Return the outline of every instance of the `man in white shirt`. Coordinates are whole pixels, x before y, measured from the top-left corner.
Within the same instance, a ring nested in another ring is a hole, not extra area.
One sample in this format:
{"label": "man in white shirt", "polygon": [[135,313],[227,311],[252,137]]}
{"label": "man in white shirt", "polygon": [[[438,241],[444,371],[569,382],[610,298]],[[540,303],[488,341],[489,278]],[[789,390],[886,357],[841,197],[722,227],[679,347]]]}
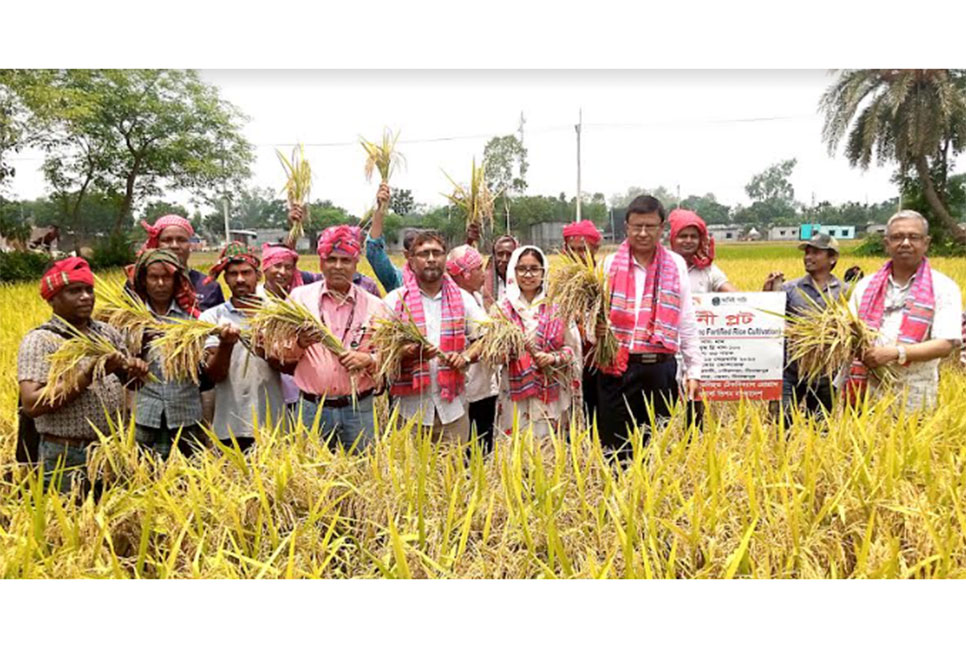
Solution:
{"label": "man in white shirt", "polygon": [[[683,258],[659,244],[667,213],[660,201],[651,196],[639,196],[630,203],[625,216],[626,238],[616,253],[608,256],[604,262],[604,271],[610,279],[611,295],[610,327],[621,345],[617,360],[611,367],[601,367],[597,374],[598,426],[601,442],[606,447],[619,450],[622,456],[630,456],[629,433],[635,425],[650,427],[648,403],[653,403],[656,419],[665,419],[679,395],[675,354],[679,349],[683,357],[685,382],[683,393],[689,401],[698,396],[703,359],[700,350],[687,266]],[[607,325],[599,325],[594,335],[598,340],[604,334]]]}
{"label": "man in white shirt", "polygon": [[413,240],[403,275],[403,286],[389,293],[385,300],[388,308],[399,316],[412,319],[430,343],[429,349],[414,345],[406,349],[402,375],[393,380],[390,393],[397,399],[400,416],[415,418],[425,427],[431,428],[433,439],[464,443],[469,440],[469,424],[464,369],[477,359],[466,352],[470,341],[479,335],[479,323],[486,320],[486,314],[469,293],[461,289],[445,274],[446,248],[444,240],[436,232],[422,232]]}
{"label": "man in white shirt", "polygon": [[[493,442],[493,433],[499,384],[496,371],[482,363],[472,363],[466,371],[466,389],[469,419],[472,435],[473,428],[485,454],[492,450]],[[469,245],[462,245],[455,248],[448,253],[446,268],[449,275],[461,289],[471,294],[482,309],[483,304],[482,289],[484,282],[483,258],[475,248]]]}
{"label": "man in white shirt", "polygon": [[885,236],[886,250],[891,259],[873,276],[862,279],[857,285],[850,300],[850,307],[867,324],[878,331],[876,344],[853,364],[849,375],[847,392],[854,397],[867,385],[876,393],[882,388],[871,371],[887,365],[895,371],[896,379],[892,387],[903,394],[906,410],[934,407],[937,401],[940,360],[958,348],[962,342],[962,305],[960,289],[952,279],[931,268],[925,255],[929,246],[928,223],[922,215],[912,210],[902,210],[889,219]]}
{"label": "man in white shirt", "polygon": [[259,357],[243,344],[239,344],[240,332],[250,327],[249,318],[257,307],[255,293],[260,275],[260,264],[256,250],[239,243],[232,243],[225,248],[218,263],[212,270],[214,277],[224,271],[225,280],[231,292],[231,299],[202,313],[199,320],[222,326],[219,332],[206,340],[205,372],[215,385],[214,414],[212,428],[221,442],[231,446],[233,438],[243,452],[254,444],[254,427],[256,423],[264,424],[270,419],[273,425],[283,417],[285,404],[283,398],[280,365],[277,360]]}

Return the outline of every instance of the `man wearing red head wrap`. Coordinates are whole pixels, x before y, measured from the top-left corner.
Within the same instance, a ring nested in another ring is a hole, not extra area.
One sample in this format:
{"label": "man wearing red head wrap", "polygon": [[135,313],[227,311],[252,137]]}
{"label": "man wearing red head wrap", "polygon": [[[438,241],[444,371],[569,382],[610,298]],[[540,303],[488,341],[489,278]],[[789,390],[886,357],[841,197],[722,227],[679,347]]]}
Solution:
{"label": "man wearing red head wrap", "polygon": [[726,276],[714,262],[715,243],[708,231],[706,224],[695,212],[678,208],[669,213],[671,250],[682,256],[686,262],[692,291],[696,293],[721,292],[737,292],[737,288],[728,281]]}
{"label": "man wearing red head wrap", "polygon": [[[495,372],[483,363],[470,364],[466,372],[466,393],[471,434],[475,433],[482,446],[484,453],[489,453],[492,449],[497,397],[499,390],[498,378]],[[485,279],[484,263],[482,255],[471,245],[466,244],[456,247],[448,253],[446,270],[457,286],[471,295],[482,308],[483,304],[482,290]]]}
{"label": "man wearing red head wrap", "polygon": [[586,219],[566,225],[563,229],[563,235],[565,247],[565,251],[578,258],[583,257],[589,253],[591,259],[593,260],[599,248],[602,238],[600,233],[592,221]]}
{"label": "man wearing red head wrap", "polygon": [[[88,446],[98,439],[94,427],[106,434],[111,430],[109,425],[123,408],[123,383],[143,377],[147,372],[147,364],[130,356],[122,334],[112,327],[91,319],[94,303],[94,278],[87,261],[78,257],[71,257],[54,263],[43,276],[40,283],[40,294],[50,305],[55,317],[26,335],[20,345],[18,355],[18,376],[21,407],[17,455],[19,460],[31,462],[39,460],[44,464],[44,484],[49,484],[59,460],[67,470],[59,486],[62,491],[70,491],[70,481],[76,477],[85,488],[88,482],[83,472]],[[40,395],[49,378],[49,355],[77,333],[102,337],[118,349],[118,353],[107,361],[105,378],[93,380],[94,363],[87,362],[87,370],[76,389],[54,404],[41,402]]]}
{"label": "man wearing red head wrap", "polygon": [[224,295],[220,285],[216,282],[205,282],[206,275],[200,271],[190,268],[189,261],[191,250],[191,238],[196,233],[188,220],[181,216],[172,214],[161,216],[152,226],[142,219],[141,226],[148,232],[148,238],[141,250],[152,249],[167,249],[173,252],[181,261],[195,290],[198,299],[197,308],[202,311],[224,302]]}
{"label": "man wearing red head wrap", "polygon": [[320,431],[326,435],[333,435],[346,448],[364,449],[374,438],[373,400],[377,385],[375,380],[377,361],[369,342],[375,321],[388,315],[381,300],[357,286],[352,281],[361,251],[357,233],[347,226],[337,226],[324,230],[318,244],[323,280],[295,288],[288,297],[288,301],[301,305],[318,317],[341,342],[347,350],[337,355],[321,344],[320,336],[307,332],[293,342],[286,370],[292,373],[302,401],[296,408],[307,428],[312,428],[318,413]]}

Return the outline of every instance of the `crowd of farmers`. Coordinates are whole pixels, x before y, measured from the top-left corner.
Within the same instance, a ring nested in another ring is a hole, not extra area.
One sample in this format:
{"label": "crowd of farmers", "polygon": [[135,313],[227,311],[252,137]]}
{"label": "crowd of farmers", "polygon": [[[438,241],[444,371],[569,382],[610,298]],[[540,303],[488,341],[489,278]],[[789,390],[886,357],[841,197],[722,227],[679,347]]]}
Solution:
{"label": "crowd of farmers", "polygon": [[[406,236],[402,268],[390,261],[382,234],[390,188],[381,185],[369,232],[345,225],[325,229],[317,240],[320,274],[301,269],[291,240],[255,249],[237,241],[227,245],[208,274],[190,267],[191,223],[172,214],[145,225],[149,237],[127,273],[127,287],[161,320],[196,318],[219,325],[206,343],[200,383],[160,379],[160,358],[147,346],[138,354],[129,352],[123,333],[94,318],[94,277],[85,259],[73,256],[54,263],[41,280],[40,291],[56,317],[29,332],[21,342],[18,358],[22,426],[34,429],[39,444],[24,455],[44,468],[46,483],[58,467],[81,475],[88,447],[130,413],[140,446],[161,456],[211,451],[206,426],[223,444],[248,450],[260,424],[317,426],[328,442],[362,452],[375,438],[374,398],[385,392],[400,421],[415,421],[437,441],[462,444],[477,442],[488,452],[497,441],[531,430],[534,437],[566,436],[570,425],[596,422],[601,445],[616,458],[628,455],[631,433],[667,419],[676,400],[687,400],[688,425],[701,426],[702,357],[692,294],[737,291],[716,263],[714,241],[698,214],[677,208],[669,213],[654,196],[637,196],[625,211],[625,237],[614,254],[600,254],[601,235],[591,221],[581,221],[564,227],[564,254],[590,259],[604,269],[611,295],[608,317],[595,326],[564,320],[545,296],[550,267],[546,251],[502,235],[481,253],[479,228],[470,226],[466,243],[450,250],[441,235],[427,230]],[[790,316],[825,307],[851,286],[850,307],[878,336],[875,344],[834,379],[802,381],[793,362],[785,362],[781,408],[789,425],[793,409],[821,417],[833,408],[833,392],[852,400],[880,387],[869,373],[890,364],[897,378],[889,387],[901,393],[908,409],[929,408],[936,404],[940,361],[963,344],[961,292],[954,281],[931,267],[926,255],[930,240],[927,221],[915,211],[899,211],[889,220],[884,240],[890,260],[868,278],[853,268],[840,280],[835,274],[840,252],[836,239],[820,233],[802,244],[805,275],[787,282],[779,272],[768,275],[763,290],[784,290]],[[317,333],[304,332],[278,354],[242,343],[242,335],[261,298],[269,294],[305,306],[347,349],[338,355],[322,344]],[[118,348],[101,379],[94,373],[53,404],[39,398],[49,378],[48,356],[76,331],[98,333]],[[410,344],[402,349],[402,370],[391,382],[377,379],[381,350],[372,344],[373,329],[387,317],[410,319],[430,344]],[[495,316],[507,317],[528,336],[527,352],[499,367],[480,362],[475,341],[484,322]],[[610,366],[598,366],[587,360],[610,328],[619,348]],[[380,285],[357,270],[364,254]],[[298,221],[305,213],[294,207],[290,218]]]}

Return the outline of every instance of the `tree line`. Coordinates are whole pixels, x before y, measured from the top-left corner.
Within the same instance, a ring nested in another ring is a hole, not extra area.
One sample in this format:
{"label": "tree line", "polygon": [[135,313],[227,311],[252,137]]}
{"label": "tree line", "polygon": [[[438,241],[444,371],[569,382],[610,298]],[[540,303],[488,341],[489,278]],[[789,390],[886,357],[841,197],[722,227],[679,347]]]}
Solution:
{"label": "tree line", "polygon": [[[0,70],[0,233],[8,238],[20,236],[29,225],[56,224],[82,237],[130,232],[135,213],[148,218],[173,211],[191,218],[198,231],[217,241],[224,236],[221,200],[229,199],[231,228],[285,228],[286,205],[274,188],[252,186],[249,181],[254,149],[241,132],[247,117],[191,70]],[[820,101],[826,119],[823,137],[833,156],[844,141],[844,154],[852,165],[867,168],[872,161],[897,164],[894,179],[905,207],[917,208],[931,221],[935,237],[951,245],[966,246],[966,232],[959,225],[966,210],[966,176],[953,173],[954,161],[966,141],[966,75],[960,70],[841,70]],[[797,197],[790,179],[796,159],[778,161],[752,177],[744,188],[748,203],[723,204],[711,193],[680,196],[662,186],[635,186],[606,200],[602,193],[586,192],[581,201],[581,214],[609,232],[612,211],[620,211],[636,194],[652,193],[669,206],[681,206],[698,212],[709,224],[740,224],[759,228],[803,222],[858,226],[883,222],[897,209],[896,201],[805,204]],[[527,150],[520,137],[511,134],[492,138],[482,151],[487,183],[495,197],[494,232],[526,233],[532,224],[573,220],[578,207],[575,196],[527,194]],[[392,240],[404,226],[435,227],[455,241],[463,234],[463,216],[455,206],[418,204],[408,189],[395,186],[385,233]],[[11,155],[28,147],[41,150],[48,195],[34,200],[6,201],[2,194],[17,170]],[[309,236],[332,224],[358,222],[362,216],[326,200],[310,203]],[[188,189],[194,198],[191,206],[164,203],[164,194]]]}

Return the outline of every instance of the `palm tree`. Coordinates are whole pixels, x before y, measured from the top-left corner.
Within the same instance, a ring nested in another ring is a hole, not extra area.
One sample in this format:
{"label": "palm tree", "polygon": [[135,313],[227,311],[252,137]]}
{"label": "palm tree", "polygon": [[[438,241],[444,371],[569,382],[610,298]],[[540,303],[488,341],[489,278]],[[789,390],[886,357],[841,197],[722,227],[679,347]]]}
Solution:
{"label": "palm tree", "polygon": [[944,182],[938,188],[931,173],[934,168],[945,178],[949,153],[958,154],[966,143],[966,73],[962,70],[844,70],[822,96],[820,108],[825,114],[823,137],[833,155],[842,139],[846,139],[845,153],[851,165],[867,169],[874,155],[880,165],[887,160],[898,161],[902,175],[910,168],[914,168],[933,217],[956,242],[966,245],[966,231],[962,230],[946,205]]}

